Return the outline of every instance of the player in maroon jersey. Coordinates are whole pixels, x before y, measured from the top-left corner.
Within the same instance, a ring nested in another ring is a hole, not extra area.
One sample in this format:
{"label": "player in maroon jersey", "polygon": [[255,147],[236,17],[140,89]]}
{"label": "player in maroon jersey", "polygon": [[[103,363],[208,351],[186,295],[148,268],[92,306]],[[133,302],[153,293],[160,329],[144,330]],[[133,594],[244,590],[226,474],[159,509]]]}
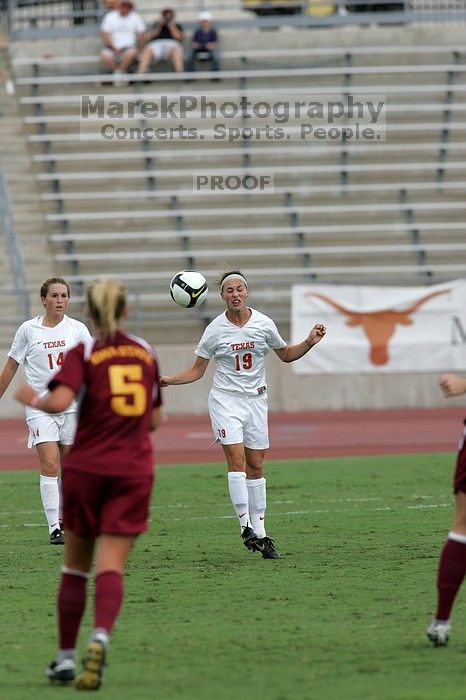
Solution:
{"label": "player in maroon jersey", "polygon": [[[101,278],[92,284],[87,293],[88,308],[96,336],[78,345],[68,353],[60,370],[49,384],[49,392],[41,398],[29,385],[23,385],[14,396],[22,403],[50,413],[61,412],[76,396],[81,395],[80,411],[75,441],[64,462],[63,492],[65,541],[65,561],[58,593],[59,652],[46,671],[49,679],[65,682],[74,681],[76,688],[86,690],[99,689],[110,634],[123,602],[123,574],[129,553],[138,534],[146,531],[150,496],[153,479],[153,457],[149,431],[157,428],[161,421],[161,401],[158,365],[153,349],[143,340],[120,331],[120,321],[126,314],[125,292],[117,280]],[[83,670],[75,678],[77,637],[86,602],[86,586],[95,553],[94,625],[86,650]]]}
{"label": "player in maroon jersey", "polygon": [[[447,646],[451,629],[450,616],[456,596],[464,579],[466,572],[466,426],[459,444],[456,465],[453,482],[453,488],[455,496],[455,509],[452,525],[440,555],[437,578],[437,608],[435,616],[427,631],[427,636],[435,646]],[[440,387],[446,397],[458,396],[466,393],[466,378],[452,374],[441,375],[439,381]]]}

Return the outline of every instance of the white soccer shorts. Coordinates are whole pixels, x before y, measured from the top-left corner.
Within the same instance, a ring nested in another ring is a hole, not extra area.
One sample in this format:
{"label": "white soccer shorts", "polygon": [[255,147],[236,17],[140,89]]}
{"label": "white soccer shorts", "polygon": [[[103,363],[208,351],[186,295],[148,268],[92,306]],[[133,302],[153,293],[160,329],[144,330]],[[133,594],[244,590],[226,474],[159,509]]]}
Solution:
{"label": "white soccer shorts", "polygon": [[242,395],[212,389],[209,394],[208,407],[215,440],[225,445],[243,443],[246,448],[261,450],[269,448],[268,425],[268,408],[267,399],[265,395],[258,396]]}
{"label": "white soccer shorts", "polygon": [[49,442],[58,442],[64,445],[70,445],[73,443],[77,424],[77,412],[68,412],[70,413],[50,414],[44,413],[26,420],[29,429],[28,446],[29,449],[40,443]]}

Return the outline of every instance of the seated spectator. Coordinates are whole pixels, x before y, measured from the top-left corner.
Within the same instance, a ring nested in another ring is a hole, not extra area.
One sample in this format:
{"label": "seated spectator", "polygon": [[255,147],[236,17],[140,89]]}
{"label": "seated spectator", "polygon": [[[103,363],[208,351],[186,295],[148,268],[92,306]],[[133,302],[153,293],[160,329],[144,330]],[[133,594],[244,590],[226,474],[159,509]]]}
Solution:
{"label": "seated spectator", "polygon": [[109,11],[104,17],[101,24],[101,35],[105,47],[101,53],[101,61],[109,70],[116,74],[127,73],[132,63],[136,60],[138,52],[138,46],[142,45],[145,26],[143,21],[139,14],[135,12],[133,3],[129,0],[121,0],[116,9]]}
{"label": "seated spectator", "polygon": [[212,71],[218,71],[220,67],[219,61],[218,42],[218,33],[212,25],[212,14],[208,11],[201,11],[198,16],[199,22],[199,26],[194,32],[187,63],[187,70],[191,72],[195,70],[195,64],[196,60],[210,60]]}
{"label": "seated spectator", "polygon": [[174,22],[175,14],[174,8],[166,8],[162,10],[160,19],[153,24],[152,29],[147,32],[144,39],[148,42],[141,54],[138,72],[139,74],[146,73],[151,63],[161,60],[165,60],[170,62],[176,72],[182,72],[184,69],[183,48],[182,43],[184,36],[184,32],[182,26]]}

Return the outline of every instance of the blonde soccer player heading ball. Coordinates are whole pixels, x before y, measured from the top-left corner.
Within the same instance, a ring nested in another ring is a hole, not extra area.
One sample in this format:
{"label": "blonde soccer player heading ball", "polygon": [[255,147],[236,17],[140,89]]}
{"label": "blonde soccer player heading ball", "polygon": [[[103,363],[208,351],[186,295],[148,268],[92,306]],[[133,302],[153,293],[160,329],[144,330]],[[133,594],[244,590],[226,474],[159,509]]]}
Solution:
{"label": "blonde soccer player heading ball", "polygon": [[196,381],[204,375],[209,362],[213,358],[216,366],[208,403],[212,427],[216,440],[221,443],[227,464],[229,494],[240,524],[242,540],[248,549],[261,552],[264,559],[279,559],[273,538],[267,536],[265,527],[266,491],[263,464],[266,450],[269,445],[267,391],[264,356],[272,349],[284,363],[289,363],[300,359],[324,337],[327,328],[321,323],[316,324],[301,343],[289,345],[284,341],[272,319],[247,305],[249,290],[247,280],[238,269],[223,273],[220,282],[220,293],[227,309],[212,321],[205,330],[195,351],[197,358],[192,366],[174,375],[161,377],[161,386],[180,385]]}

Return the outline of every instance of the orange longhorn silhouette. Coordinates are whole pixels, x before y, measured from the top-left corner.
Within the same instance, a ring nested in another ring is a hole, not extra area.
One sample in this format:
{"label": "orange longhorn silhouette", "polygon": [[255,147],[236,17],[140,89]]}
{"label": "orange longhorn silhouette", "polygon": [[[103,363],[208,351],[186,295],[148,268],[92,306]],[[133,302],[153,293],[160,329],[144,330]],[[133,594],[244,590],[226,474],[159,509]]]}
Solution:
{"label": "orange longhorn silhouette", "polygon": [[305,296],[316,297],[324,301],[347,317],[346,325],[353,327],[361,325],[370,344],[370,360],[375,365],[384,365],[389,361],[388,344],[394,333],[397,324],[404,325],[410,325],[414,322],[409,317],[431,298],[448,293],[451,289],[447,289],[430,293],[414,303],[408,308],[402,311],[390,310],[379,310],[368,312],[359,312],[350,310],[325,295],[317,293],[311,293]]}

